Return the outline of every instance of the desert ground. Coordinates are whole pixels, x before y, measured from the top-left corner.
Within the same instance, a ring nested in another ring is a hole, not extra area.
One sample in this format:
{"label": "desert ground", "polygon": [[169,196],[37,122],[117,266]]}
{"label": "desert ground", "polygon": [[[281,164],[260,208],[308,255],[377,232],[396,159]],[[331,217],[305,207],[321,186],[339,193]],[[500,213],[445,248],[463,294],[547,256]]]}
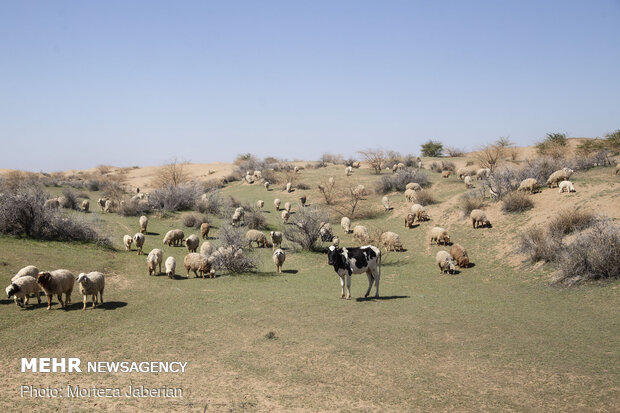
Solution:
{"label": "desert ground", "polygon": [[[200,236],[200,229],[184,227],[184,218],[196,211],[150,212],[144,252],[159,248],[178,262],[175,278],[148,275],[145,255],[123,249],[122,237],[139,231],[138,217],[103,212],[95,202],[105,194],[100,190],[76,189],[90,200],[90,213],[66,209],[60,212],[87,222],[112,241],[112,248],[89,243],[52,241],[0,235],[0,276],[5,286],[20,268],[32,264],[43,270],[66,268],[74,273],[102,271],[107,279],[103,305],[84,311],[77,285],[68,308],[62,310],[55,296],[51,311],[33,301],[24,310],[5,297],[0,301],[1,378],[0,407],[7,411],[164,411],[169,412],[250,411],[618,411],[620,407],[620,301],[618,279],[582,283],[569,287],[552,284],[558,270],[552,264],[528,264],[516,250],[523,228],[544,225],[561,211],[584,209],[620,222],[620,179],[612,165],[575,172],[571,178],[578,192],[561,194],[545,187],[530,197],[535,207],[520,213],[503,213],[500,201],[485,200],[483,208],[493,226],[475,229],[459,207],[461,194],[468,192],[461,180],[425,169],[436,203],[426,207],[430,220],[405,229],[403,223],[411,205],[400,191],[388,193],[392,209],[386,211],[374,186],[389,170],[376,175],[366,163],[346,177],[343,164],[314,168],[314,162],[296,162],[299,173],[281,173],[268,191],[261,182],[233,181],[216,190],[224,202],[234,199],[251,205],[264,200],[265,234],[285,227],[272,201],[292,202],[292,218],[300,211],[299,197],[307,196],[307,208],[318,207],[326,211],[342,248],[360,245],[340,227],[340,217],[348,215],[347,188],[360,184],[369,189],[352,218],[353,225],[366,225],[372,234],[390,230],[399,234],[405,251],[383,253],[380,298],[363,298],[368,283],[364,275],[353,275],[351,300],[340,299],[340,283],[324,252],[303,251],[285,239],[283,248],[287,255],[282,274],[275,272],[271,248],[253,248],[249,253],[260,259],[257,271],[239,274],[219,272],[215,279],[187,278],[182,264],[188,249],[161,244],[166,231],[176,228]],[[45,356],[117,361],[178,360],[189,363],[184,374],[156,374],[20,373],[20,358]],[[182,387],[183,398],[20,398],[20,385],[126,387],[131,385]],[[454,274],[439,273],[434,254],[448,247],[429,244],[428,231],[436,224],[448,229],[452,241],[466,247],[473,265]],[[120,175],[129,195],[154,190],[153,181],[160,166],[106,169],[105,174]],[[185,164],[189,178],[203,182],[220,180],[234,172],[234,164]],[[334,176],[337,195],[335,205],[327,205],[317,186]],[[213,228],[208,242],[218,245],[218,234],[231,218],[206,213]],[[472,153],[459,158],[423,159],[424,168],[442,160],[463,167],[473,160]],[[516,165],[535,153],[532,148],[518,148]],[[95,167],[87,171],[65,171],[65,178],[98,173]],[[68,186],[43,187],[54,198]],[[293,180],[293,192],[283,191],[285,180]]]}

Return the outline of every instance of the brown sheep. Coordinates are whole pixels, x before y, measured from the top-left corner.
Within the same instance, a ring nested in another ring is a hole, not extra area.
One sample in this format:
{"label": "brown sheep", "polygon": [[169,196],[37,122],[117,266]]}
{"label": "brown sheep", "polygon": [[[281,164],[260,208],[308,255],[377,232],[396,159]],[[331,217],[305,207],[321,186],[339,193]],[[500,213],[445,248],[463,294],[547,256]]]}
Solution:
{"label": "brown sheep", "polygon": [[208,236],[210,228],[210,224],[208,223],[202,223],[200,228],[201,232],[201,235],[203,239],[208,239]]}
{"label": "brown sheep", "polygon": [[[51,272],[39,272],[37,278],[37,282],[46,294],[48,301],[47,310],[51,309],[52,296],[56,294],[61,305],[61,307],[67,307],[71,302],[71,294],[74,286],[75,278],[71,272],[63,269],[59,269]],[[65,295],[65,300],[63,303],[62,296],[63,292]]]}
{"label": "brown sheep", "polygon": [[467,252],[465,248],[459,244],[454,243],[450,249],[450,254],[454,260],[455,260],[459,267],[463,268],[467,268],[469,265],[469,258]]}

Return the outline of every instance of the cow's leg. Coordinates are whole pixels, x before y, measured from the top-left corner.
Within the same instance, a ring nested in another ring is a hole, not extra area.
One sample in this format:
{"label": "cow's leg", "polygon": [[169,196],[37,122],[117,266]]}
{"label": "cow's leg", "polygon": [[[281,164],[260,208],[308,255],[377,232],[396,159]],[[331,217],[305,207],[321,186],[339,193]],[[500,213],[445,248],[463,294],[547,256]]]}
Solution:
{"label": "cow's leg", "polygon": [[350,292],[351,282],[351,271],[348,271],[346,275],[346,284],[347,290],[346,297],[347,301],[351,296]]}
{"label": "cow's leg", "polygon": [[375,283],[375,288],[376,290],[375,297],[379,297],[379,287],[380,277],[380,273],[378,268],[375,268],[373,271],[373,275],[372,273]]}
{"label": "cow's leg", "polygon": [[345,282],[344,275],[339,274],[341,286],[341,293],[340,298],[344,298],[344,290]]}
{"label": "cow's leg", "polygon": [[365,295],[365,298],[367,298],[370,293],[374,281],[374,277],[369,268],[366,272],[368,280],[369,286],[368,284],[368,289]]}

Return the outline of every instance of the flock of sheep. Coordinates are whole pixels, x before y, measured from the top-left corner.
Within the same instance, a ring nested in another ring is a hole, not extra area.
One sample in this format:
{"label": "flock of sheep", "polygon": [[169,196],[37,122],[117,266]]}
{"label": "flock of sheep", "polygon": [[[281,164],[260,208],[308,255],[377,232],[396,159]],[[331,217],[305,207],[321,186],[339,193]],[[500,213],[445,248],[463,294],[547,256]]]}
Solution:
{"label": "flock of sheep", "polygon": [[[6,289],[7,296],[14,299],[18,306],[28,305],[29,296],[34,294],[40,303],[40,291],[47,295],[49,311],[53,295],[57,296],[62,308],[71,303],[71,294],[76,280],[83,298],[83,309],[86,309],[87,296],[92,296],[93,308],[98,302],[103,303],[103,293],[105,285],[105,276],[99,272],[81,273],[76,279],[70,271],[62,269],[42,273],[33,264],[23,268],[12,278],[11,283]],[[228,251],[222,247],[216,250],[208,240],[210,223],[203,223],[200,228],[203,244],[195,233],[186,237],[182,230],[174,229],[166,232],[162,244],[169,246],[185,246],[189,251],[183,260],[188,279],[191,271],[197,276],[215,278],[214,260],[221,254],[241,254],[242,250]],[[249,247],[273,247],[273,261],[277,272],[281,272],[287,255],[282,248],[283,234],[279,231],[270,231],[271,243],[261,231],[251,229],[246,232],[245,237]],[[436,262],[441,273],[454,273],[457,267],[466,268],[470,265],[468,252],[462,245],[454,243],[449,251],[441,250],[436,254]],[[417,183],[406,184],[404,195],[406,201],[413,203],[404,220],[405,228],[411,229],[418,223],[431,220],[423,205],[416,203],[416,194],[423,188]],[[147,216],[140,216],[139,221],[140,231],[133,235],[124,235],[123,244],[128,252],[134,244],[138,255],[142,255],[148,223]],[[568,180],[574,172],[567,167],[552,173],[547,181],[548,187],[558,186],[560,192],[576,192],[573,183]],[[352,233],[354,240],[363,245],[371,241],[368,229],[362,225],[355,225],[351,230],[351,220],[346,216],[341,218],[340,224],[345,233]],[[404,251],[403,244],[398,233],[389,231],[379,234],[378,245],[388,251]],[[150,251],[146,259],[149,276],[162,272],[163,250],[156,248]],[[447,229],[435,225],[428,233],[429,243],[448,246],[451,242]],[[330,242],[335,248],[339,248],[340,241],[334,234],[331,225],[327,221],[320,224],[321,240]],[[469,215],[474,229],[491,225],[484,211],[475,208]],[[534,193],[540,188],[535,178],[527,178],[520,183],[518,190]],[[473,187],[472,171],[462,167],[456,171],[456,176],[464,181],[467,188]],[[238,207],[230,218],[233,226],[241,226],[244,222],[244,208]],[[165,273],[172,279],[176,271],[176,259],[170,255],[165,261]],[[282,222],[286,225],[291,211],[291,202],[285,202],[281,215]],[[110,199],[99,199],[98,203],[103,211],[111,211],[115,206]],[[47,200],[46,206],[54,208],[64,205],[67,201],[61,197]],[[474,172],[478,179],[490,178],[491,170],[483,168]],[[251,183],[262,178],[260,171],[246,174],[246,182]],[[390,210],[390,199],[386,195],[380,200],[385,210]],[[366,191],[362,184],[352,190],[359,195],[364,195]],[[274,199],[275,210],[280,212],[281,199]],[[80,207],[88,212],[89,203],[86,199]],[[264,200],[258,200],[256,204],[261,210],[264,206]],[[302,207],[306,205],[306,197],[302,196],[299,200]],[[290,181],[285,188],[286,193],[293,191]],[[447,178],[451,175],[450,171],[442,171],[442,177]],[[148,194],[139,194],[135,197],[143,201]],[[348,177],[353,169],[349,167],[344,171]],[[265,180],[264,187],[269,190],[270,183]],[[329,181],[332,186],[335,180],[332,176]],[[400,169],[399,163],[394,169]],[[620,171],[617,165],[616,174]]]}

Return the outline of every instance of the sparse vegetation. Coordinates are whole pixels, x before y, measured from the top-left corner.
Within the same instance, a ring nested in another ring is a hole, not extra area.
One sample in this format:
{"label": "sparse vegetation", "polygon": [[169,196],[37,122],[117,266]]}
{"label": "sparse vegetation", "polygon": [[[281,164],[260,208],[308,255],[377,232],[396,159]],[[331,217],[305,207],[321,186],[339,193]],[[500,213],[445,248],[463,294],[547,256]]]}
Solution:
{"label": "sparse vegetation", "polygon": [[502,198],[502,206],[501,208],[504,213],[516,213],[523,212],[530,209],[534,207],[534,204],[530,196],[523,192],[515,191],[510,192]]}
{"label": "sparse vegetation", "polygon": [[468,217],[472,210],[476,209],[480,209],[485,206],[484,192],[484,188],[472,190],[460,196],[459,204],[463,217]]}
{"label": "sparse vegetation", "polygon": [[304,250],[315,251],[320,249],[320,226],[321,222],[329,222],[329,215],[324,211],[315,207],[308,207],[300,210],[293,215],[288,224],[283,227],[283,232],[286,239],[298,245]]}
{"label": "sparse vegetation", "polygon": [[365,161],[369,164],[376,174],[380,174],[385,164],[386,158],[384,151],[379,149],[369,149],[357,152],[365,159]]}
{"label": "sparse vegetation", "polygon": [[375,191],[380,194],[384,194],[395,191],[400,192],[405,191],[407,183],[418,183],[422,187],[428,187],[430,183],[427,172],[423,170],[411,169],[396,172],[395,174],[383,176],[380,180],[376,182]]}
{"label": "sparse vegetation", "polygon": [[557,159],[565,157],[566,153],[567,138],[566,134],[560,133],[547,133],[544,140],[536,144],[536,148],[538,153],[543,156],[548,156],[552,158]]}
{"label": "sparse vegetation", "polygon": [[424,206],[431,205],[437,203],[437,200],[431,191],[426,189],[422,189],[424,190],[418,191],[416,193],[416,202]]}

